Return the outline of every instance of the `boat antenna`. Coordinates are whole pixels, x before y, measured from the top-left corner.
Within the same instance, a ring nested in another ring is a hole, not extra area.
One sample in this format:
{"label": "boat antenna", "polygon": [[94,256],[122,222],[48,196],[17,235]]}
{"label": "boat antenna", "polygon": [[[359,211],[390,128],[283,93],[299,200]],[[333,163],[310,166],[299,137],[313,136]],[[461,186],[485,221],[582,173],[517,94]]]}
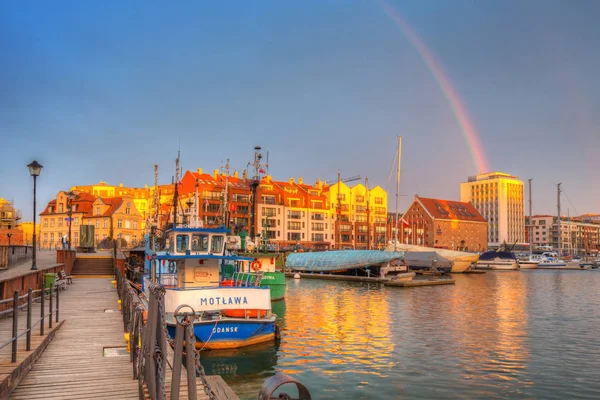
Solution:
{"label": "boat antenna", "polygon": [[254,240],[256,236],[256,225],[257,203],[257,189],[260,184],[261,174],[266,174],[266,170],[267,166],[261,163],[262,157],[261,146],[255,146],[254,151],[255,149],[254,159],[253,163],[249,163],[248,166],[252,165],[254,168],[254,175],[250,181],[250,185],[252,193],[252,211],[250,221],[250,237]]}
{"label": "boat antenna", "polygon": [[225,174],[225,185],[223,201],[223,225],[228,228],[228,211],[229,213],[228,207],[229,193],[228,188],[229,184],[228,180],[230,171],[230,161],[231,160],[227,159],[224,167],[223,170]]}

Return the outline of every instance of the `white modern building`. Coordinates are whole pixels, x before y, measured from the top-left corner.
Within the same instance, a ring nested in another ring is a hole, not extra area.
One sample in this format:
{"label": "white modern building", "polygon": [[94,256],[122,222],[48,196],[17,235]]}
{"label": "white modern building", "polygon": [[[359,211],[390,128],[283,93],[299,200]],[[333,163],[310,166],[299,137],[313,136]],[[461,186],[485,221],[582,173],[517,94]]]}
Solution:
{"label": "white modern building", "polygon": [[[596,221],[582,221],[581,218],[568,218],[563,216],[561,219],[561,253],[566,254],[578,255],[595,254],[600,250],[600,222]],[[548,215],[536,215],[531,218],[532,232],[532,237],[531,242],[534,248],[541,246],[551,246],[554,250],[558,251],[558,240],[557,217]]]}
{"label": "white modern building", "polygon": [[525,243],[524,187],[524,183],[517,177],[502,172],[492,172],[469,177],[467,182],[461,183],[461,202],[470,202],[488,222],[488,248],[499,248],[505,241],[508,245]]}

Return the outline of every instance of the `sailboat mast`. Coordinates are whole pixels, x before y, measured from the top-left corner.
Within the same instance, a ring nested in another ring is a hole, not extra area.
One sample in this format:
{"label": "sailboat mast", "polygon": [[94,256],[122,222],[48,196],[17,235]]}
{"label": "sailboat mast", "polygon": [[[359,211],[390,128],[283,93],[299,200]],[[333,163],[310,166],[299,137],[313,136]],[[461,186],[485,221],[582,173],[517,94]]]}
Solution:
{"label": "sailboat mast", "polygon": [[397,187],[396,191],[395,214],[395,235],[394,250],[397,251],[399,223],[398,225],[399,217],[398,211],[399,205],[399,198],[400,180],[401,158],[402,136],[398,136],[397,163]]}
{"label": "sailboat mast", "polygon": [[228,227],[228,219],[227,217],[229,209],[228,201],[229,199],[228,184],[229,170],[230,168],[229,159],[227,159],[225,167],[225,189],[224,193],[223,212],[223,225],[227,227]]}
{"label": "sailboat mast", "polygon": [[366,202],[367,224],[367,249],[370,250],[371,248],[371,236],[370,221],[369,200],[370,196],[368,182],[368,177],[365,177],[366,197]]}
{"label": "sailboat mast", "polygon": [[558,217],[557,221],[558,243],[558,248],[559,256],[563,255],[562,254],[561,231],[561,218],[560,214],[561,210],[560,203],[560,198],[561,188],[560,188],[562,183],[558,183],[557,186],[557,207]]}
{"label": "sailboat mast", "polygon": [[530,257],[532,254],[533,236],[533,230],[532,211],[532,178],[528,179],[529,193],[529,249]]}
{"label": "sailboat mast", "polygon": [[196,179],[195,186],[195,191],[194,212],[194,227],[198,227],[199,211],[199,206],[198,208],[199,202],[199,181],[200,180]]}
{"label": "sailboat mast", "polygon": [[341,175],[341,171],[338,169],[337,191],[338,208],[337,212],[338,212],[337,218],[338,222],[338,239],[339,247],[340,251],[342,249],[341,238],[341,231],[340,227],[341,217],[341,200],[342,196],[340,192]]}

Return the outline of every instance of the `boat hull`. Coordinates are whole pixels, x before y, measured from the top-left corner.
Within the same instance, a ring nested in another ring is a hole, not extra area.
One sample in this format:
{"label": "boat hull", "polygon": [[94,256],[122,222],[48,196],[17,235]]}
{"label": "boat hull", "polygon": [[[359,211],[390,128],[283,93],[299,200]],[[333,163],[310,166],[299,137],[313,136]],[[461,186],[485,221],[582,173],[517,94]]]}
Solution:
{"label": "boat hull", "polygon": [[519,262],[520,269],[535,269],[538,267],[538,263],[536,262]]}
{"label": "boat hull", "polygon": [[[198,321],[194,323],[194,332],[196,340],[196,347],[199,349],[230,349],[244,347],[274,340],[275,336],[275,317],[268,319],[237,319],[209,321]],[[168,332],[171,338],[175,339],[175,325],[168,324]]]}
{"label": "boat hull", "polygon": [[473,261],[470,259],[468,260],[454,260],[453,263],[451,270],[452,273],[461,273],[468,269],[472,265]]}
{"label": "boat hull", "polygon": [[476,269],[491,270],[506,271],[511,270],[515,270],[519,269],[519,264],[516,262],[490,262],[480,261],[476,263]]}
{"label": "boat hull", "polygon": [[287,284],[285,274],[281,272],[265,272],[262,278],[260,287],[269,287],[271,297],[271,301],[275,301],[284,300],[285,296]]}

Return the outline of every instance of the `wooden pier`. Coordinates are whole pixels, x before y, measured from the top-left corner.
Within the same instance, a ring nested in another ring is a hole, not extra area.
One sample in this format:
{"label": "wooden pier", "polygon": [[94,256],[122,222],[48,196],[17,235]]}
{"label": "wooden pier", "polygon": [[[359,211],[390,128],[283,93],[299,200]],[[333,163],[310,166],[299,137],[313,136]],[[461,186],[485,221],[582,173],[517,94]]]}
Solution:
{"label": "wooden pier", "polygon": [[[30,370],[10,395],[11,399],[117,399],[139,399],[138,380],[133,378],[133,368],[123,335],[123,320],[119,309],[117,291],[109,278],[83,278],[73,280],[66,290],[60,292],[60,318],[62,326],[55,324],[53,330],[43,338],[39,338],[39,330],[32,344],[32,352],[21,352],[17,364],[10,364],[10,347],[5,348],[1,355],[0,371],[8,373],[10,369],[23,368],[22,363],[29,355],[37,350],[42,354],[33,365],[29,365]],[[208,380],[220,399],[234,399],[238,398],[220,376],[208,376]],[[184,379],[181,384],[181,392],[180,399],[187,399],[187,386]],[[209,399],[202,390],[202,385],[198,383],[198,399]],[[0,324],[3,337],[11,337],[4,334],[3,324],[11,325],[12,321],[7,319]],[[46,337],[54,337],[44,350],[41,345]],[[165,380],[170,388],[170,373]]]}

